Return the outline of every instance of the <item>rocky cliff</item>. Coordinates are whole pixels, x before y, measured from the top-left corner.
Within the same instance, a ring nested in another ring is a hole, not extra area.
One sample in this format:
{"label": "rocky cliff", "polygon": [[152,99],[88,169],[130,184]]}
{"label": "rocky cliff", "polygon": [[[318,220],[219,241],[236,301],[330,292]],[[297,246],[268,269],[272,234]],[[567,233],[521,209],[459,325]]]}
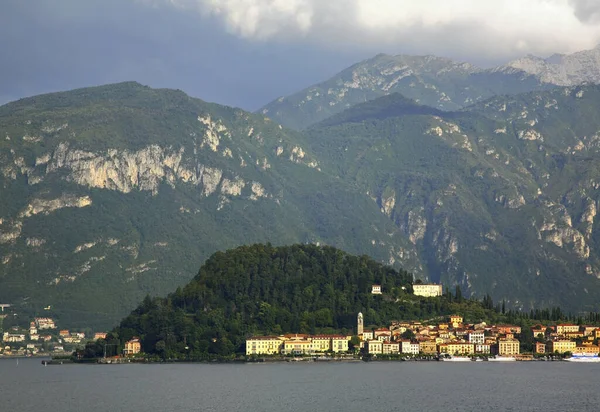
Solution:
{"label": "rocky cliff", "polygon": [[388,260],[392,252],[404,248],[405,240],[383,216],[364,226],[361,216],[378,215],[378,207],[350,187],[322,172],[320,161],[307,147],[303,136],[288,131],[261,116],[192,99],[178,91],[149,89],[133,82],[34,97],[0,107],[0,240],[0,301],[11,302],[23,311],[37,313],[49,305],[65,325],[109,326],[132,308],[146,293],[161,295],[190,280],[206,256],[217,250],[252,242],[294,243],[311,242],[328,243]]}

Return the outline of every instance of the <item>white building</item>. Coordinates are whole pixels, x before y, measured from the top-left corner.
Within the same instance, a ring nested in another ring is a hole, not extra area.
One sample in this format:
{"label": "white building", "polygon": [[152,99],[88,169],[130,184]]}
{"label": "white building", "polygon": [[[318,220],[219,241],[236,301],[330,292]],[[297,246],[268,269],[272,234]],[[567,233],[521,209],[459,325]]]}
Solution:
{"label": "white building", "polygon": [[381,285],[372,285],[372,294],[382,294],[382,290]]}
{"label": "white building", "polygon": [[49,318],[35,318],[35,322],[39,330],[48,329],[55,329],[56,327],[54,322],[53,319]]}
{"label": "white building", "polygon": [[413,294],[417,296],[428,297],[435,297],[442,296],[443,292],[442,285],[440,284],[413,284]]}
{"label": "white building", "polygon": [[470,343],[478,344],[482,344],[485,342],[485,338],[484,331],[470,331],[468,335],[468,339]]}
{"label": "white building", "polygon": [[24,342],[25,340],[25,335],[23,334],[11,334],[7,332],[6,331],[3,335],[3,341],[6,342],[14,342],[12,343],[19,342]]}
{"label": "white building", "polygon": [[478,343],[480,344],[475,344],[475,352],[479,354],[487,354],[491,353],[491,346],[488,344],[482,343]]}
{"label": "white building", "polygon": [[401,348],[400,346],[401,353],[405,354],[409,354],[418,355],[420,351],[420,346],[418,343],[414,343],[408,340],[403,340],[400,342]]}

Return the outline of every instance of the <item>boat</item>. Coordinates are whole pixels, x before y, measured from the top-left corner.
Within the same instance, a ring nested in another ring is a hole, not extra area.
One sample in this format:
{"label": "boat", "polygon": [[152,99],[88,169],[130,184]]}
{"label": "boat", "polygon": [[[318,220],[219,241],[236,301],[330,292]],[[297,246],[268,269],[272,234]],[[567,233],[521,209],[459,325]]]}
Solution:
{"label": "boat", "polygon": [[450,356],[446,357],[442,357],[441,356],[440,361],[451,362],[471,362],[471,358],[462,356]]}
{"label": "boat", "polygon": [[497,357],[492,357],[488,359],[488,361],[499,362],[505,362],[516,361],[516,358],[511,356],[495,356]]}
{"label": "boat", "polygon": [[566,358],[565,360],[570,362],[593,363],[600,362],[600,357],[596,354],[591,354],[575,353],[577,354],[573,354],[570,358]]}

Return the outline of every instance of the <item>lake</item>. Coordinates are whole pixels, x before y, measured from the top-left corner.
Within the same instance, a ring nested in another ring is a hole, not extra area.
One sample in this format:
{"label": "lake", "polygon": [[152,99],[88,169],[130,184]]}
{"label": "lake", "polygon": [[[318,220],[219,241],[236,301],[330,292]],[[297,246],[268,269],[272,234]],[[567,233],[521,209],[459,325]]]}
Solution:
{"label": "lake", "polygon": [[600,394],[597,381],[600,370],[600,364],[576,364],[564,362],[460,363],[425,362],[320,363],[228,364],[68,365],[43,367],[39,359],[1,359],[0,364],[0,410],[13,412],[46,410],[66,412],[97,411],[275,411],[336,411],[345,412],[388,411],[546,411],[595,411],[600,407]]}

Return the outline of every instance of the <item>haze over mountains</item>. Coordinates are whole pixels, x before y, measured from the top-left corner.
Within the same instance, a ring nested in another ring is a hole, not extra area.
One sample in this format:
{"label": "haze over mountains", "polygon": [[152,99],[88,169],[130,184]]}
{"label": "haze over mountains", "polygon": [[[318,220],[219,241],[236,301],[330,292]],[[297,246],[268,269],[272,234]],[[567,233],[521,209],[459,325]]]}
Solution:
{"label": "haze over mountains", "polygon": [[[68,325],[112,326],[148,293],[164,295],[193,277],[204,260],[215,251],[253,242],[328,244],[412,271],[420,278],[461,286],[466,293],[481,296],[487,293],[518,308],[558,305],[572,311],[597,309],[600,298],[600,254],[596,221],[600,184],[600,86],[592,85],[562,87],[540,71],[516,69],[517,62],[495,70],[483,70],[441,58],[380,55],[354,66],[322,84],[270,104],[258,114],[207,103],[176,90],[154,89],[130,82],[33,97],[0,106],[0,299],[35,313],[48,306]],[[576,72],[574,61],[592,62],[592,51],[546,62],[548,68],[560,64],[570,81],[593,82],[597,65]]]}
{"label": "haze over mountains", "polygon": [[400,93],[422,104],[445,110],[456,110],[501,94],[514,94],[538,90],[546,90],[555,86],[567,86],[600,82],[600,47],[568,55],[555,55],[547,59],[530,56],[510,62],[500,67],[485,70],[472,65],[434,56],[379,55],[354,65],[328,80],[267,104],[260,112],[290,128],[303,129],[359,103],[392,93]]}

